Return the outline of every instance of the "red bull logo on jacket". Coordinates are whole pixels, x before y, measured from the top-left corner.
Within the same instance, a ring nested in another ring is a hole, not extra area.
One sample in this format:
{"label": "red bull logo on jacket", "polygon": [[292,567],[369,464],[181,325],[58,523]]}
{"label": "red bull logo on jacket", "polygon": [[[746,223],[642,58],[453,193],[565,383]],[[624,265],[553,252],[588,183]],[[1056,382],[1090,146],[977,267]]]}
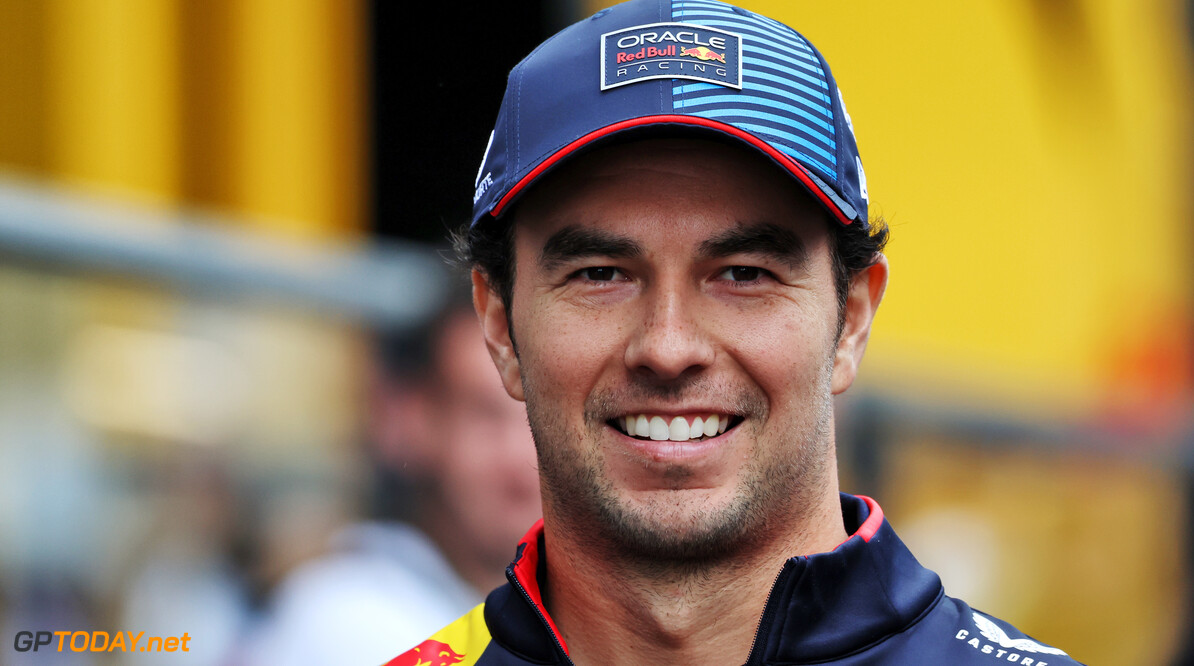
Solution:
{"label": "red bull logo on jacket", "polygon": [[433,640],[427,640],[390,662],[386,666],[449,666],[460,663],[465,658],[464,654],[457,653],[448,644]]}
{"label": "red bull logo on jacket", "polygon": [[480,604],[460,618],[415,647],[387,662],[384,666],[475,666],[484,653],[490,642],[490,636],[484,617],[484,605]]}
{"label": "red bull logo on jacket", "polygon": [[654,79],[668,78],[691,79],[741,89],[741,60],[742,38],[737,34],[713,28],[683,23],[658,23],[638,26],[604,34],[601,38],[602,90]]}

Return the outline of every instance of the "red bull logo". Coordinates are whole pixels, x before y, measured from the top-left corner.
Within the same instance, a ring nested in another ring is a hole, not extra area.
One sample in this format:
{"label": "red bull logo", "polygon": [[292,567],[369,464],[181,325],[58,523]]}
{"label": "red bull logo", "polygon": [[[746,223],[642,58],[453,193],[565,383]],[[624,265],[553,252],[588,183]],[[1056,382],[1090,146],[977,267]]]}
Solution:
{"label": "red bull logo", "polygon": [[698,46],[690,48],[681,48],[679,55],[693,57],[705,61],[715,60],[724,64],[726,63],[725,54],[718,53],[704,46]]}
{"label": "red bull logo", "polygon": [[433,640],[427,640],[391,661],[385,666],[449,666],[459,663],[464,659],[465,655],[456,653],[448,644]]}

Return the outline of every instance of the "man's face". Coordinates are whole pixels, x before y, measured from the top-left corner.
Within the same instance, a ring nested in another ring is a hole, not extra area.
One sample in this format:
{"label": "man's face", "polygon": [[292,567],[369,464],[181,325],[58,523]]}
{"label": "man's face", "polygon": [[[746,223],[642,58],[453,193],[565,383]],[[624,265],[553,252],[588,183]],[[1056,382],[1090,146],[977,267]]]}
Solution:
{"label": "man's face", "polygon": [[850,315],[840,343],[826,218],[819,207],[776,167],[743,150],[704,140],[653,140],[606,148],[579,159],[528,193],[515,215],[515,268],[511,327],[517,350],[502,329],[506,322],[503,307],[476,277],[485,333],[509,393],[525,401],[539,455],[545,514],[605,543],[651,559],[715,558],[797,518],[806,502],[835,481],[831,396],[851,383],[873,308],[864,312],[865,326]]}

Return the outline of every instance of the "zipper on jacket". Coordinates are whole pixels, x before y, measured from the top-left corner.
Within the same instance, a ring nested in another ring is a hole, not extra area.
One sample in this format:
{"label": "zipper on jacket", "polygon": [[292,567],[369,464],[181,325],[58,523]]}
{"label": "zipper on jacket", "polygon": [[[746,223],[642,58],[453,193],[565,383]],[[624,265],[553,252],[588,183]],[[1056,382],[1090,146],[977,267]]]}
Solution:
{"label": "zipper on jacket", "polygon": [[764,609],[763,610],[753,638],[746,662],[744,662],[744,666],[751,664],[755,659],[755,652],[758,646],[760,635],[765,624],[768,624],[774,615],[774,610],[770,608],[771,599],[775,592],[776,586],[786,570],[791,561],[789,558],[784,564],[776,575],[765,601]]}
{"label": "zipper on jacket", "polygon": [[548,634],[551,635],[553,642],[558,649],[560,654],[563,655],[565,662],[568,666],[575,666],[567,652],[564,648],[559,638],[544,614],[544,610],[534,603],[529,594],[515,575],[507,576],[521,594],[525,601],[535,610]]}

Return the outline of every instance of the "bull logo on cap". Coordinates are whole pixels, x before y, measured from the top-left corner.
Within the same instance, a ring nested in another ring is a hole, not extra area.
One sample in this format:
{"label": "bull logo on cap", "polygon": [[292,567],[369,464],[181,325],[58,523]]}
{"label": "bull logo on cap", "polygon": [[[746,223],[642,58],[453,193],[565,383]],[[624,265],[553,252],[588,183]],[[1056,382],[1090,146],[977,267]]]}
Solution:
{"label": "bull logo on cap", "polygon": [[690,56],[705,61],[715,60],[724,64],[726,63],[725,54],[718,53],[704,46],[698,46],[691,48],[686,48],[682,47],[679,54],[681,56]]}

